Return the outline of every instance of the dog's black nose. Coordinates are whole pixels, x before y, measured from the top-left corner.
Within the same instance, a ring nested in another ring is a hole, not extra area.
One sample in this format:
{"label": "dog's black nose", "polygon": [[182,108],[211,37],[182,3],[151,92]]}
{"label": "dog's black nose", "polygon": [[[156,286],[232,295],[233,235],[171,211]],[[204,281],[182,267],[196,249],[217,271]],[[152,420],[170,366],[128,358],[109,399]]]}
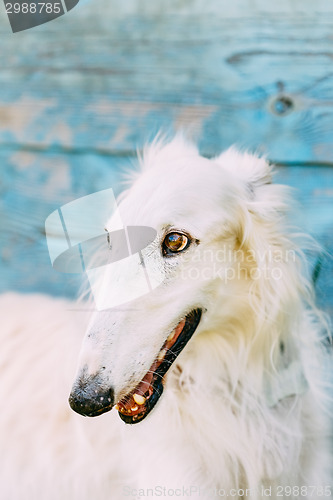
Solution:
{"label": "dog's black nose", "polygon": [[98,376],[90,377],[81,376],[75,383],[69,397],[69,403],[71,408],[76,412],[84,416],[88,416],[92,417],[100,415],[108,411],[110,411],[114,403],[114,392],[112,388],[106,390],[103,386]]}

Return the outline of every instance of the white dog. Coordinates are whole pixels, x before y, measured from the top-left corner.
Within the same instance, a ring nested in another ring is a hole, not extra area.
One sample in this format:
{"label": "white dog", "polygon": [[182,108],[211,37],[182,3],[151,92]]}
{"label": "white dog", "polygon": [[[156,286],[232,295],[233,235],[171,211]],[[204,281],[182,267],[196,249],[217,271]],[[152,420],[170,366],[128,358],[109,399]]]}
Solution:
{"label": "white dog", "polygon": [[[130,302],[93,312],[83,340],[87,319],[79,306],[66,301],[37,296],[4,295],[1,299],[1,325],[0,500],[100,500],[173,496],[184,498],[300,498],[317,499],[331,496],[332,460],[330,449],[327,370],[328,356],[322,340],[328,334],[324,315],[315,306],[311,284],[307,277],[300,236],[288,228],[286,216],[290,202],[286,187],[271,184],[271,169],[264,159],[230,150],[211,160],[200,157],[195,147],[178,136],[169,143],[154,142],[143,154],[141,169],[119,201],[119,210],[124,225],[154,228],[156,237],[143,249],[135,268],[121,260],[113,279],[101,280],[99,297],[106,305],[124,276],[132,285],[142,270],[161,281],[149,293],[136,295]],[[112,254],[113,215],[106,223],[105,245]],[[83,339],[76,376],[77,358]],[[99,418],[83,418],[80,414]]]}

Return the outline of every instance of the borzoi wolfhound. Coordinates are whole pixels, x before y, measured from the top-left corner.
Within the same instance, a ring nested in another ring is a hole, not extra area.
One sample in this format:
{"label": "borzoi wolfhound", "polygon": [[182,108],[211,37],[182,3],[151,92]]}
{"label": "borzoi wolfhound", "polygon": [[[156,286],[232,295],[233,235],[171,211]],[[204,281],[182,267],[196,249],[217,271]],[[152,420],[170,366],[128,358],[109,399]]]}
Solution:
{"label": "borzoi wolfhound", "polygon": [[[164,496],[210,500],[214,498],[320,498],[331,495],[332,480],[327,382],[324,376],[329,357],[323,342],[328,330],[326,318],[316,307],[302,247],[308,240],[288,226],[287,214],[291,204],[288,188],[271,183],[272,171],[266,160],[231,149],[212,159],[202,158],[195,147],[179,136],[168,143],[155,142],[144,151],[140,172],[133,174],[129,188],[119,198],[118,207],[125,227],[153,227],[156,236],[142,251],[135,270],[122,258],[119,273],[101,284],[101,300],[108,304],[109,295],[116,296],[120,274],[128,280],[145,267],[163,276],[159,285],[125,303],[93,311],[91,319],[75,303],[39,296],[3,295],[0,301],[2,324],[1,330],[0,495],[2,500],[117,500],[121,498],[156,498]],[[106,220],[105,244],[112,254],[112,219]]]}

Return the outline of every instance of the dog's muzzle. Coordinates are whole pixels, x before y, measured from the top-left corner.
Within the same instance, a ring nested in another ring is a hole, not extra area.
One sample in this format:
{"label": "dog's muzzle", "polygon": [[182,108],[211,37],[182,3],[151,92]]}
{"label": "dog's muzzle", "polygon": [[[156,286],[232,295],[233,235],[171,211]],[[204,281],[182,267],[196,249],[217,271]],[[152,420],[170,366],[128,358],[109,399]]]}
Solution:
{"label": "dog's muzzle", "polygon": [[92,376],[88,376],[83,373],[74,384],[69,399],[70,407],[76,412],[84,416],[94,417],[111,410],[114,404],[114,392],[112,388],[104,389],[100,379],[97,375]]}
{"label": "dog's muzzle", "polygon": [[164,377],[175,360],[185,347],[191,338],[200,322],[202,311],[199,307],[191,311],[183,318],[179,322],[169,334],[147,373],[131,392],[127,394],[119,401],[115,402],[113,388],[106,388],[99,374],[89,375],[86,365],[76,381],[69,398],[69,403],[72,409],[83,416],[95,417],[109,411],[114,407],[118,410],[120,418],[127,424],[133,424],[142,421],[153,409],[159,400],[163,392]]}

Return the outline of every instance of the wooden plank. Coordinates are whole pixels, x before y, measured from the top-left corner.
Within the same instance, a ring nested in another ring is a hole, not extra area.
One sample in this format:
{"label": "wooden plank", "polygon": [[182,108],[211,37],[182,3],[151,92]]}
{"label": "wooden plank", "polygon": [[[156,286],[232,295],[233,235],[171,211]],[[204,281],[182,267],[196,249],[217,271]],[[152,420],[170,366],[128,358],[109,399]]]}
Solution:
{"label": "wooden plank", "polygon": [[[1,63],[0,82],[1,209],[2,229],[0,236],[2,289],[11,288],[27,291],[37,290],[57,294],[73,295],[79,284],[51,271],[43,231],[45,217],[58,206],[72,199],[118,183],[119,168],[128,162],[127,155],[161,128],[168,131],[183,127],[190,128],[194,136],[200,137],[201,152],[210,155],[234,143],[253,149],[266,151],[273,160],[296,164],[288,169],[279,169],[279,175],[284,182],[296,186],[301,182],[300,199],[303,205],[302,215],[306,226],[328,249],[332,249],[332,170],[319,165],[300,169],[296,162],[333,162],[332,77],[330,69],[332,56],[333,3],[329,0],[264,2],[260,0],[237,0],[231,3],[224,0],[172,0],[168,2],[141,0],[100,0],[81,3],[71,14],[36,29],[12,35],[5,14],[0,12]],[[327,266],[321,276],[322,302],[331,307],[333,269]]]}
{"label": "wooden plank", "polygon": [[[318,305],[326,310],[333,319],[333,167],[304,166],[278,167],[276,174],[275,182],[288,185],[294,188],[294,194],[299,203],[299,211],[294,215],[296,224],[305,232],[312,235],[317,242],[322,246],[322,253],[319,257],[321,261],[321,268],[316,284],[316,293]],[[314,267],[318,262],[318,257],[311,260]]]}
{"label": "wooden plank", "polygon": [[7,21],[3,16],[0,24],[2,49],[0,55],[0,145],[26,144],[36,148],[56,147],[77,150],[93,150],[122,153],[132,152],[161,128],[168,131],[184,127],[190,129],[207,155],[233,144],[266,152],[277,162],[333,162],[333,74],[330,69],[333,56],[332,34],[333,26],[333,7],[330,1],[319,2],[314,8],[312,1],[283,2],[280,6],[269,7],[263,2],[236,2],[232,9],[226,0],[211,2],[206,14],[204,2],[176,1],[164,9],[161,3],[145,2],[142,11],[134,0],[126,7],[115,1],[109,5],[103,0],[75,8],[70,14],[35,29],[13,35],[7,34]]}
{"label": "wooden plank", "polygon": [[[332,12],[332,2],[328,0],[318,0],[314,3],[307,0],[281,0],[277,2],[265,2],[261,0],[236,0],[228,3],[224,0],[170,0],[166,2],[159,0],[152,2],[148,0],[128,0],[124,3],[117,0],[100,0],[97,6],[93,0],[80,0],[80,3],[76,6],[74,15],[63,17],[58,24],[68,23],[75,27],[75,20],[79,20],[79,25],[88,18],[94,23],[95,17],[100,17],[104,27],[108,27],[111,18],[117,20],[132,17],[158,17],[174,15],[179,16],[201,15],[206,14],[214,17],[218,16],[228,20],[251,14],[255,16],[278,15],[313,18],[320,12]],[[10,27],[5,12],[0,10],[0,19],[7,20],[3,24],[3,31],[11,33]],[[53,29],[57,25],[53,24],[34,28],[41,31]]]}
{"label": "wooden plank", "polygon": [[1,150],[0,155],[1,166],[0,189],[0,219],[1,223],[0,240],[0,291],[13,290],[25,292],[36,291],[72,297],[77,294],[82,280],[80,276],[58,273],[52,269],[46,242],[44,226],[46,217],[63,204],[85,195],[110,187],[118,194],[121,188],[120,179],[120,171],[130,166],[130,160],[120,157],[110,158],[91,154],[66,156],[52,153],[38,153],[19,151]]}
{"label": "wooden plank", "polygon": [[[0,216],[1,223],[0,240],[0,292],[8,289],[26,292],[37,291],[74,297],[80,288],[81,276],[61,274],[52,269],[45,240],[44,225],[46,217],[61,205],[82,196],[104,189],[112,187],[116,194],[121,191],[121,172],[135,163],[132,157],[94,155],[87,153],[83,154],[61,155],[49,152],[31,152],[7,150],[1,151]],[[296,193],[302,207],[298,221],[308,231],[333,254],[333,168],[320,166],[294,167],[280,167],[277,172],[276,182],[284,183],[299,189]],[[321,273],[318,287],[320,302],[328,310],[333,313],[333,261],[327,260]]]}

